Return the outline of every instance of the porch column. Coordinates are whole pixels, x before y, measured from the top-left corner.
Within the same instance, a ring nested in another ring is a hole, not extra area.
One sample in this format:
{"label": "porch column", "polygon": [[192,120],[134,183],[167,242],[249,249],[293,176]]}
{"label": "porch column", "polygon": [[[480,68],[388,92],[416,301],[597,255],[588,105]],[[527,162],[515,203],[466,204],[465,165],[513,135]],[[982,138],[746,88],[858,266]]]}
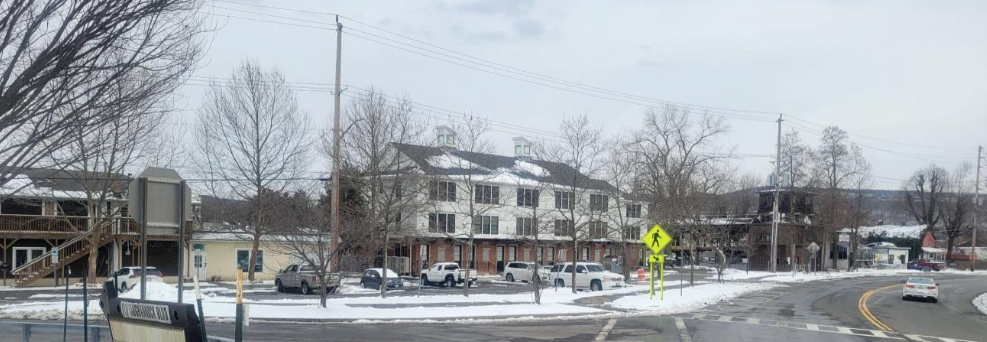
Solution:
{"label": "porch column", "polygon": [[122,268],[122,251],[120,242],[114,239],[108,246],[108,255],[110,259],[110,272],[112,272],[121,268]]}

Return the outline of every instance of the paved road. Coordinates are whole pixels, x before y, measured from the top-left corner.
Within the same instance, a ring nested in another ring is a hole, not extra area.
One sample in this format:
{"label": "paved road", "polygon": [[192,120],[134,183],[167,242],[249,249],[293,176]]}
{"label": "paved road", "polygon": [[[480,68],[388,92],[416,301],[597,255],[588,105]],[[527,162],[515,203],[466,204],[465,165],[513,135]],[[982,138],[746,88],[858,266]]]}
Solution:
{"label": "paved road", "polygon": [[[940,283],[941,300],[937,303],[901,300],[898,286],[906,277],[870,277],[784,286],[714,305],[696,313],[656,317],[626,317],[587,319],[555,319],[535,322],[485,321],[433,324],[312,324],[257,323],[245,328],[246,341],[303,341],[320,340],[343,341],[657,341],[704,341],[727,342],[750,341],[877,341],[903,340],[944,342],[954,340],[987,341],[987,318],[971,305],[972,298],[987,291],[987,278],[933,274]],[[867,307],[877,321],[891,330],[883,330],[861,312],[860,299],[866,292],[886,286],[893,286],[885,290],[874,292],[867,302]],[[234,329],[230,323],[210,323],[210,334],[232,337]]]}

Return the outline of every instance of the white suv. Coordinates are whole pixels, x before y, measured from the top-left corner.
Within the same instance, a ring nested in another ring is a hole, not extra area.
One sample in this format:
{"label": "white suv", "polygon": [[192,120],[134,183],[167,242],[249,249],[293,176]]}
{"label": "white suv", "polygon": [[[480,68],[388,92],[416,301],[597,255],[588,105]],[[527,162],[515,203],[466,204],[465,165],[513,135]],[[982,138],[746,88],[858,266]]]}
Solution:
{"label": "white suv", "polygon": [[510,262],[504,267],[503,276],[506,281],[513,282],[518,280],[527,282],[531,281],[534,272],[538,269],[538,265],[533,262]]}
{"label": "white suv", "polygon": [[[110,274],[109,278],[115,280],[117,288],[120,293],[126,292],[136,286],[139,286],[140,282],[141,267],[124,267]],[[163,277],[162,274],[156,267],[146,266],[147,273],[146,282],[161,282]]]}
{"label": "white suv", "polygon": [[597,291],[622,287],[624,286],[624,279],[622,275],[607,271],[600,263],[581,262],[575,263],[575,270],[572,262],[555,265],[552,269],[549,278],[550,282],[558,287],[565,287],[571,285],[572,276],[572,272],[576,271],[576,281],[575,285],[577,289],[588,289],[592,291]]}

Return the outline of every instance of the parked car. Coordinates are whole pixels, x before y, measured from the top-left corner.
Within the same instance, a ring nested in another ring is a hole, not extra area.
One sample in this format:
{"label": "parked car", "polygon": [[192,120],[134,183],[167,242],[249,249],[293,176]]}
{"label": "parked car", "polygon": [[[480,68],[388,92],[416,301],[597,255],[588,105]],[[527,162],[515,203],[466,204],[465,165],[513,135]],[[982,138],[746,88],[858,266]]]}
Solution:
{"label": "parked car", "polygon": [[553,265],[544,265],[546,266],[541,266],[538,268],[538,272],[539,276],[542,281],[548,281],[548,280],[550,276],[552,268],[553,270]]}
{"label": "parked car", "polygon": [[[359,284],[364,288],[379,289],[384,273],[384,269],[380,268],[371,268],[364,271]],[[387,279],[387,290],[394,290],[403,289],[403,281],[395,271],[389,269],[386,271]]]}
{"label": "parked car", "polygon": [[938,284],[932,278],[914,277],[910,277],[905,283],[902,289],[902,299],[907,300],[910,298],[916,298],[931,299],[933,303],[938,301]]}
{"label": "parked car", "polygon": [[[302,294],[310,294],[319,288],[319,280],[316,273],[312,267],[308,265],[293,264],[288,266],[277,274],[275,280],[275,284],[278,292],[284,292],[289,289],[299,289]],[[336,287],[330,284],[327,288],[327,292],[333,292]],[[327,276],[331,277],[327,272]]]}
{"label": "parked car", "polygon": [[423,285],[439,284],[444,287],[453,287],[457,284],[464,284],[471,287],[475,284],[477,277],[475,270],[470,270],[470,276],[468,282],[466,279],[466,269],[460,268],[457,263],[448,262],[446,263],[437,263],[422,270],[421,275],[421,280]]}
{"label": "parked car", "polygon": [[[127,291],[140,284],[141,267],[137,266],[138,267],[124,267],[111,274],[110,273],[110,278],[115,279],[118,291],[122,293]],[[146,282],[161,282],[163,277],[162,274],[156,267],[146,266],[147,273]]]}
{"label": "parked car", "polygon": [[914,261],[907,264],[907,268],[912,270],[933,271],[940,271],[946,268],[947,264],[944,262],[923,260],[919,259],[921,260]]}
{"label": "parked car", "polygon": [[504,280],[512,282],[519,280],[521,281],[530,282],[533,274],[538,268],[537,264],[533,262],[508,262],[503,272]]}
{"label": "parked car", "polygon": [[572,262],[555,265],[550,272],[550,282],[558,287],[565,287],[571,284],[572,276],[572,272],[576,271],[576,289],[588,289],[592,291],[600,291],[606,289],[620,288],[624,286],[624,278],[622,275],[607,271],[600,263],[580,262],[576,263],[574,268]]}

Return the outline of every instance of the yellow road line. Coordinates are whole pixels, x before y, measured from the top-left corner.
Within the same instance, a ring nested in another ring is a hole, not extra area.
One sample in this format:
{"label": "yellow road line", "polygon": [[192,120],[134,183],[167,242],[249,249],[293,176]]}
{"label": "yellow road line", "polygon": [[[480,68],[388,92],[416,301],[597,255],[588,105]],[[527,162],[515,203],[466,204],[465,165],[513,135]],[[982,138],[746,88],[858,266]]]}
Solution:
{"label": "yellow road line", "polygon": [[880,291],[902,285],[896,284],[882,287],[870,289],[862,295],[858,301],[858,309],[868,321],[869,321],[877,328],[884,331],[894,331],[892,328],[875,317],[870,311],[867,305],[867,302],[872,295]]}

